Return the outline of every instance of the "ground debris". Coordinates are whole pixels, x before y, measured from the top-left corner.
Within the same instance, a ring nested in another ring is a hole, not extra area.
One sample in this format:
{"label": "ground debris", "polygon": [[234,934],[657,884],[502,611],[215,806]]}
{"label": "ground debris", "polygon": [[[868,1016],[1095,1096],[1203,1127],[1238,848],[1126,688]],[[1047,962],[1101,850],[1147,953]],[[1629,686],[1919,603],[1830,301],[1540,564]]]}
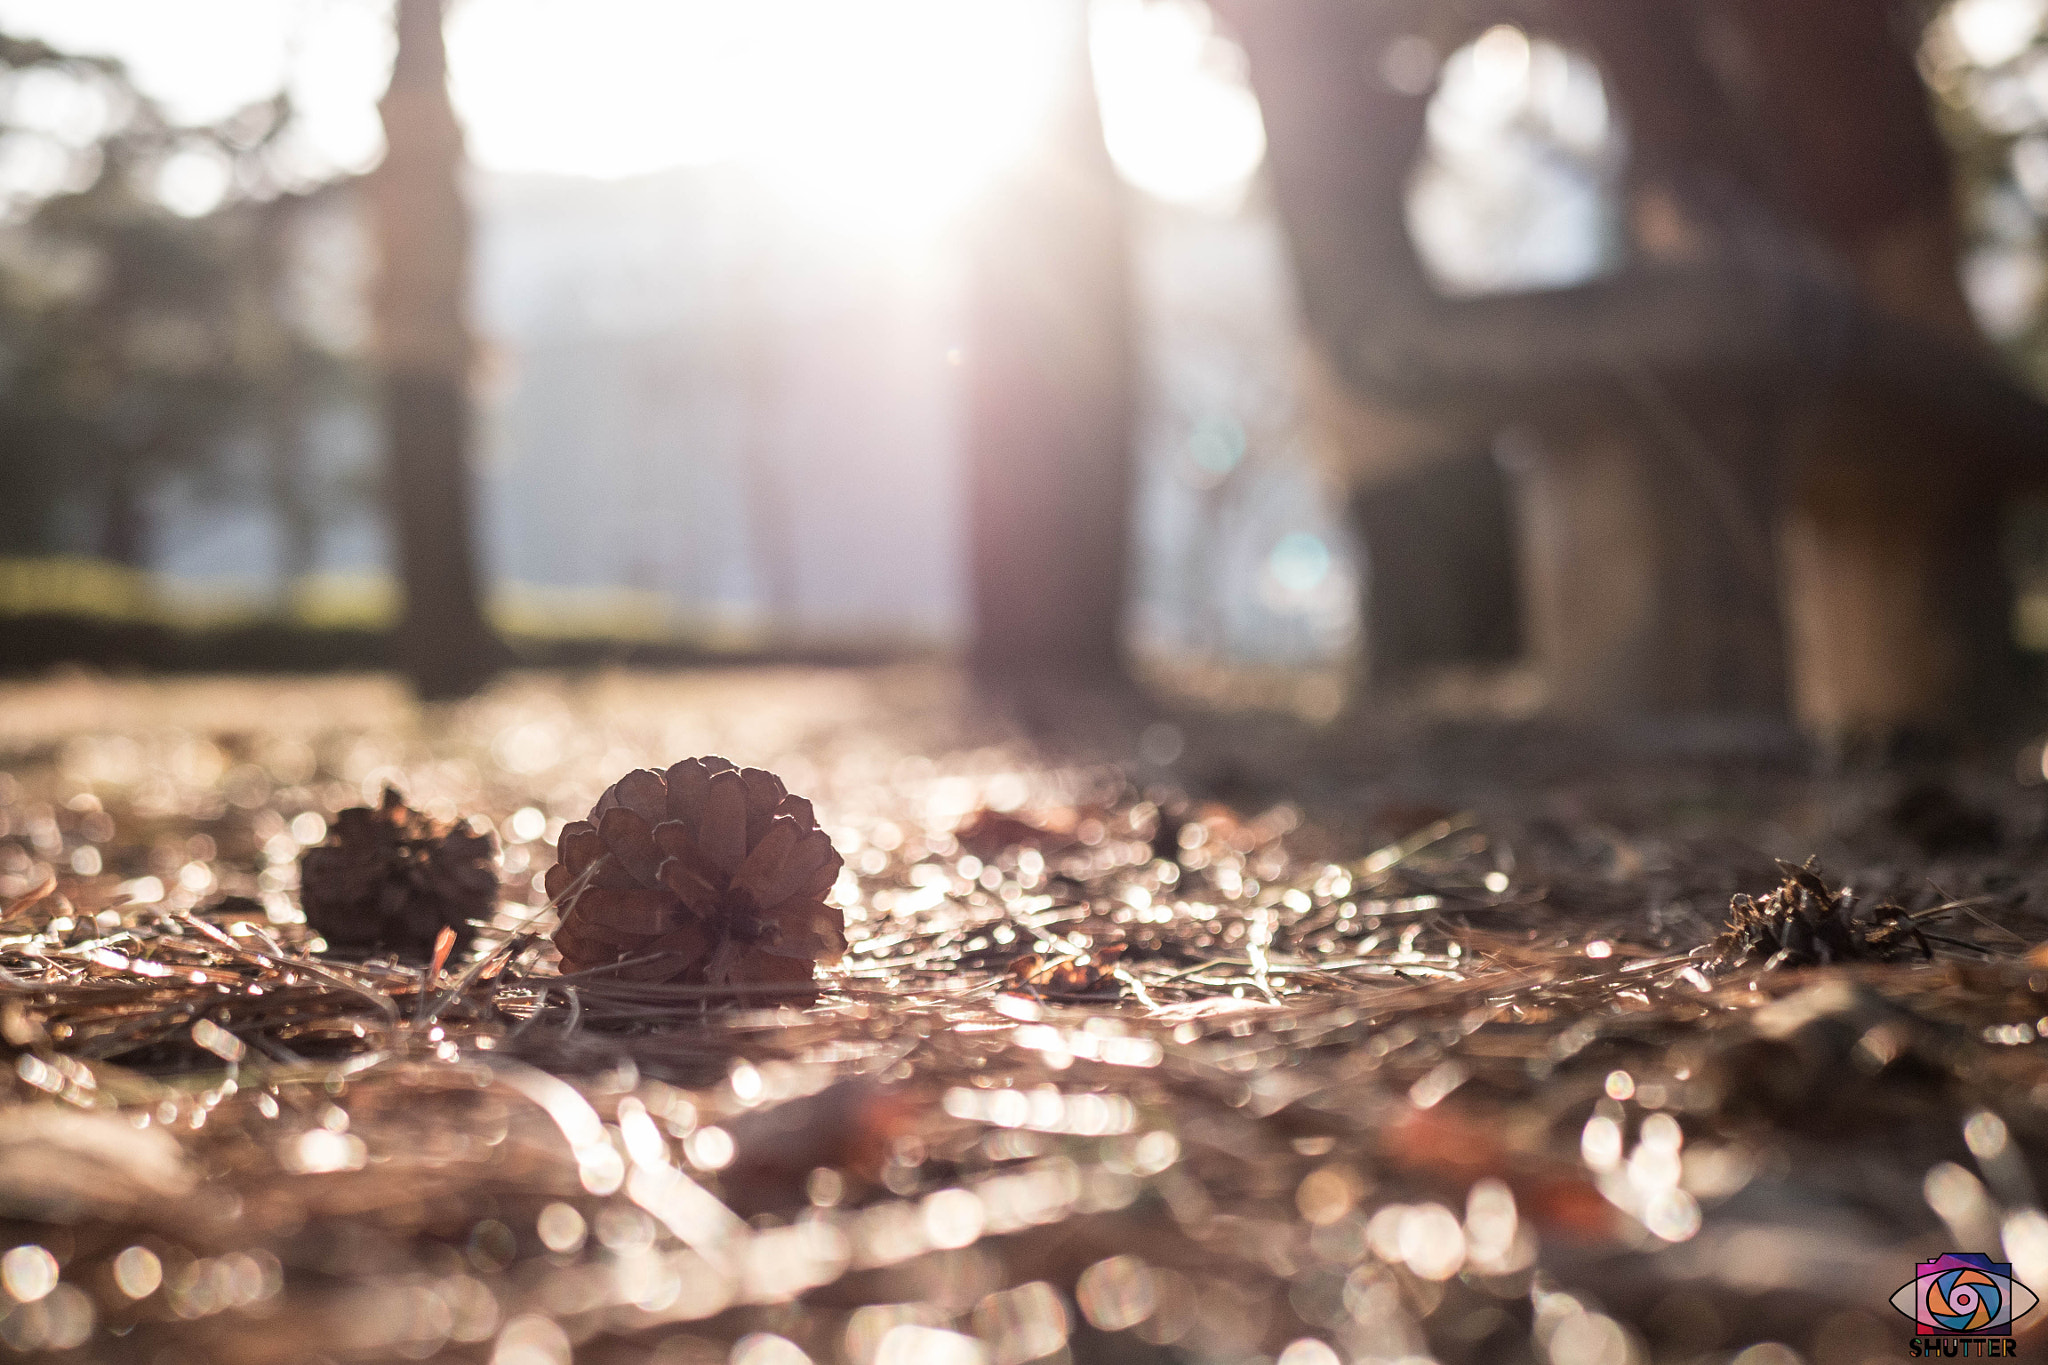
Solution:
{"label": "ground debris", "polygon": [[[1109,767],[1063,767],[983,738],[891,756],[678,727],[667,698],[638,721],[608,693],[574,724],[561,691],[458,709],[430,749],[349,733],[308,745],[181,738],[146,765],[109,738],[0,771],[0,1281],[0,1346],[138,1360],[471,1359],[625,1362],[1128,1361],[1701,1361],[1774,1340],[1816,1362],[1881,1354],[1901,1330],[1887,1300],[1929,1245],[2011,1246],[2021,1281],[2048,1136],[2048,976],[2019,955],[2042,935],[2010,897],[1866,914],[1808,866],[1748,904],[1755,931],[1716,938],[1719,904],[1769,864],[1757,851],[1688,855],[1654,826],[1565,816],[1553,841],[1533,822],[1443,803],[1335,837],[1330,805],[1233,810]],[[711,749],[756,754],[817,795],[819,823],[846,864],[831,894],[849,941],[807,1009],[710,985],[561,970],[546,879],[561,833],[625,767]],[[298,853],[392,772],[442,821],[466,813],[500,832],[495,909],[473,943],[437,965],[324,952],[294,903]],[[783,712],[868,745],[880,722],[828,711],[810,692]],[[731,706],[696,700],[703,716],[755,717],[770,686],[751,674]]]}
{"label": "ground debris", "polygon": [[1707,958],[1715,971],[1760,967],[1767,970],[1862,962],[1891,962],[1932,957],[1932,948],[1919,922],[1950,909],[1945,905],[1915,914],[1891,905],[1876,906],[1865,919],[1857,917],[1858,897],[1848,888],[1830,889],[1812,859],[1803,867],[1780,861],[1781,883],[1761,897],[1741,894],[1732,897],[1726,930],[1713,944]]}
{"label": "ground debris", "polygon": [[1116,975],[1117,961],[1124,951],[1124,945],[1117,944],[1098,950],[1047,957],[1037,953],[1024,954],[1010,962],[1007,973],[1015,983],[1034,993],[1076,997],[1115,998],[1122,990]]}
{"label": "ground debris", "polygon": [[2000,821],[1994,813],[1964,798],[1948,783],[1924,779],[1906,786],[1884,810],[1884,818],[1894,830],[1910,839],[1928,856],[1992,851],[1998,847],[2001,835]]}

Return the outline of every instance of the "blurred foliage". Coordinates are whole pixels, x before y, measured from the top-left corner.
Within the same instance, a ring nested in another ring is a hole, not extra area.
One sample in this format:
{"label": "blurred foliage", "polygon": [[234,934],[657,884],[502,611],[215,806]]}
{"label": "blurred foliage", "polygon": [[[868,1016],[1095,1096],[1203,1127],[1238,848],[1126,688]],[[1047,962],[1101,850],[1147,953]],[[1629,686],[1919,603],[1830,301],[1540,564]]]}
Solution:
{"label": "blurred foliage", "polygon": [[288,504],[303,482],[300,434],[309,397],[349,381],[349,366],[292,317],[288,281],[295,225],[327,188],[290,184],[269,155],[293,117],[283,97],[249,106],[210,126],[180,126],[135,86],[120,63],[0,36],[0,447],[27,455],[6,461],[0,489],[0,553],[83,551],[135,566],[147,560],[149,496],[173,472],[233,480],[229,455],[237,440],[270,446],[268,494]]}
{"label": "blurred foliage", "polygon": [[[1963,279],[1978,321],[2023,379],[2039,392],[2048,393],[2048,0],[1955,0],[1928,10],[1920,66],[1934,96],[1935,115],[1956,158],[1959,213],[1964,230]],[[2023,650],[2048,653],[2048,504],[2036,496],[2009,508],[2002,531],[2007,564],[2017,580],[2012,634]]]}
{"label": "blurred foliage", "polygon": [[1933,12],[1922,47],[1922,70],[1933,93],[1936,117],[1955,155],[1966,245],[1963,265],[1968,291],[1981,323],[2035,388],[2048,390],[2048,238],[2043,225],[2048,212],[2048,4],[2040,0],[1957,0]]}

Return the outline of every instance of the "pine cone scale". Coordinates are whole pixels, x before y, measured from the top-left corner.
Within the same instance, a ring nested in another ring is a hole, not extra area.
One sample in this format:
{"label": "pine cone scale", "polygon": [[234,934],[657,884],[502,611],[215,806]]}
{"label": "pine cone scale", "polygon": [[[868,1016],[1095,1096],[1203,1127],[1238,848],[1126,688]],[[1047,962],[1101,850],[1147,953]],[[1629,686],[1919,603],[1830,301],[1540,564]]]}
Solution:
{"label": "pine cone scale", "polygon": [[822,901],[829,895],[839,879],[842,863],[836,851],[831,846],[828,838],[823,841],[825,845],[823,860],[807,881],[800,886],[795,894],[801,899]]}
{"label": "pine cone scale", "polygon": [[714,775],[709,785],[696,838],[707,857],[723,875],[730,876],[745,858],[747,823],[745,783],[735,770]]}
{"label": "pine cone scale", "polygon": [[659,874],[662,884],[694,912],[707,917],[716,913],[723,893],[717,879],[707,875],[683,857],[671,857],[663,863]]}
{"label": "pine cone scale", "polygon": [[616,960],[629,954],[640,941],[632,936],[600,927],[591,920],[586,918],[567,922],[553,935],[556,945],[563,955],[565,971],[574,971]]}
{"label": "pine cone scale", "polygon": [[801,836],[793,820],[777,818],[769,820],[765,831],[740,867],[734,872],[731,883],[734,892],[743,895],[754,908],[761,909],[775,905],[785,897],[769,894]]}
{"label": "pine cone scale", "polygon": [[714,911],[725,890],[727,879],[710,861],[679,822],[671,822],[658,828],[655,833],[657,845],[669,856],[657,875],[695,910],[708,915]]}
{"label": "pine cone scale", "polygon": [[607,811],[599,827],[600,838],[612,857],[619,861],[637,884],[646,885],[656,880],[663,855],[653,839],[653,826],[633,808],[622,804]]}
{"label": "pine cone scale", "polygon": [[595,859],[588,870],[587,886],[601,890],[630,890],[640,884],[623,861],[607,852]]}
{"label": "pine cone scale", "polygon": [[604,852],[604,846],[594,825],[586,821],[574,821],[566,824],[558,841],[558,853],[561,861],[579,870]]}
{"label": "pine cone scale", "polygon": [[820,901],[791,900],[783,903],[765,917],[776,926],[777,933],[764,946],[764,951],[780,956],[798,956],[831,963],[843,955],[845,945],[838,912]]}
{"label": "pine cone scale", "polygon": [[684,760],[672,766],[665,775],[668,790],[667,811],[669,820],[683,823],[686,827],[695,828],[700,824],[711,771],[734,766],[728,760],[714,756]]}
{"label": "pine cone scale", "polygon": [[820,829],[806,836],[798,851],[792,858],[791,883],[785,895],[821,901],[837,882],[840,869],[840,861],[829,836]]}
{"label": "pine cone scale", "polygon": [[750,848],[758,844],[764,836],[781,802],[787,794],[780,780],[765,770],[747,767],[740,772],[747,794],[747,821],[746,842]]}
{"label": "pine cone scale", "polygon": [[[800,835],[789,853],[784,856],[770,878],[755,891],[760,904],[772,906],[789,900],[793,897],[804,897],[821,869],[833,855],[829,838],[820,831],[807,835]],[[832,869],[836,881],[837,866]]]}
{"label": "pine cone scale", "polygon": [[547,870],[543,879],[543,888],[550,903],[558,903],[567,889],[572,877],[566,864],[558,862]]}
{"label": "pine cone scale", "polygon": [[659,891],[636,888],[629,890],[596,890],[586,892],[578,902],[578,908],[591,918],[625,935],[645,935],[667,933],[677,928],[683,916],[676,911],[671,898]]}
{"label": "pine cone scale", "polygon": [[627,775],[619,784],[621,804],[647,822],[650,827],[667,819],[666,786],[662,774],[648,769],[641,769]]}

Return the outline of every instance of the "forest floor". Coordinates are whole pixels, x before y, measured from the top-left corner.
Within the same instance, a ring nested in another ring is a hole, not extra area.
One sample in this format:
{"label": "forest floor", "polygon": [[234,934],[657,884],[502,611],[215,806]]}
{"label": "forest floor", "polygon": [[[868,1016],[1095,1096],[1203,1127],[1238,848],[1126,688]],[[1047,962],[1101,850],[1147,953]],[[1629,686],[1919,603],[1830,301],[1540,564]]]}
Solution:
{"label": "forest floor", "polygon": [[[2018,1315],[2048,1287],[2048,953],[2048,799],[2038,751],[1848,772],[1753,736],[1576,734],[1529,725],[1312,724],[1041,687],[988,698],[943,666],[514,675],[472,702],[422,709],[383,676],[126,680],[80,675],[0,685],[0,1038],[14,1062],[0,1106],[0,1344],[87,1361],[207,1362],[418,1359],[764,1365],[1017,1365],[1036,1360],[1310,1364],[1365,1361],[1858,1363],[1906,1358],[1915,1328],[1890,1302],[1926,1260],[1961,1251],[2011,1263],[2015,1284],[1967,1273]],[[810,1008],[740,1008],[680,992],[555,977],[541,880],[558,830],[627,770],[712,752],[772,770],[814,803],[844,857],[849,949]],[[298,853],[388,784],[435,817],[488,825],[501,843],[502,902],[468,969],[326,955],[297,910]]]}

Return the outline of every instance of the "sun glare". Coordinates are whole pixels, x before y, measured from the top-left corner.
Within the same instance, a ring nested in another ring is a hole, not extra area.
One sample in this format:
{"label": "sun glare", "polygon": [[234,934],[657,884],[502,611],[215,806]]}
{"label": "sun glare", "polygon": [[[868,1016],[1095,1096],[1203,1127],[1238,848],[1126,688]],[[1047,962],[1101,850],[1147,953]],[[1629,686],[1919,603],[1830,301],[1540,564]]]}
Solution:
{"label": "sun glare", "polygon": [[963,203],[991,173],[1019,153],[1038,125],[1064,53],[1060,8],[1037,0],[751,0],[472,0],[454,13],[449,33],[453,89],[479,163],[496,169],[616,177],[679,165],[730,162],[749,167],[804,208],[845,226],[896,229],[932,224]]}
{"label": "sun glare", "polygon": [[1209,9],[1197,0],[1096,0],[1090,42],[1108,150],[1126,181],[1169,203],[1221,210],[1235,209],[1263,158],[1266,144],[1262,117],[1243,70],[1242,52],[1215,32]]}
{"label": "sun glare", "polygon": [[[1076,0],[452,0],[448,31],[452,88],[476,164],[488,170],[615,178],[684,166],[733,165],[753,171],[815,226],[919,242],[959,210],[1042,130],[1051,99],[1084,50],[1077,27],[1092,6]],[[382,151],[376,106],[392,53],[386,0],[0,0],[0,23],[71,49],[119,56],[178,119],[208,120],[284,87],[300,116],[290,149],[305,180],[369,168]],[[1199,0],[1094,0],[1088,40],[1110,152],[1126,180],[1170,203],[1228,210],[1238,202],[1264,154],[1264,132],[1235,47],[1218,35]],[[183,212],[203,211],[219,190],[197,162],[168,174],[162,193]],[[35,180],[29,169],[0,167],[0,179]]]}
{"label": "sun glare", "polygon": [[[449,30],[454,87],[479,163],[496,168],[616,177],[676,165],[729,161],[750,167],[802,206],[841,225],[898,230],[934,226],[1028,146],[1077,47],[1081,5],[1036,0],[756,0],[467,0]],[[1168,202],[1205,207],[1234,207],[1264,155],[1264,128],[1234,47],[1215,33],[1207,9],[1193,0],[1096,0],[1089,43],[1111,156],[1131,184]]]}

